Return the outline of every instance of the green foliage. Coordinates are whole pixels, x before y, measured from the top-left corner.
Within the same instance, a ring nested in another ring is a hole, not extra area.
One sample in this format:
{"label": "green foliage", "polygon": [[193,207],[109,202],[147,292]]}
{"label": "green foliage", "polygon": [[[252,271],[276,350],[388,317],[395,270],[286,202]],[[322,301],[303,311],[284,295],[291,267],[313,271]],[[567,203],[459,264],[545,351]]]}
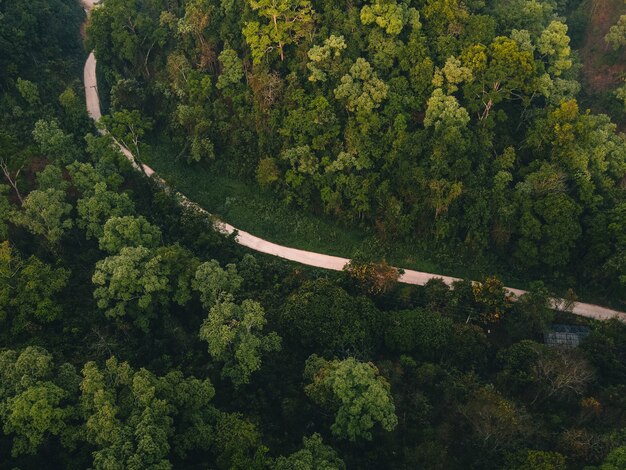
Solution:
{"label": "green foliage", "polygon": [[232,264],[228,264],[224,270],[216,260],[212,260],[199,265],[192,283],[193,288],[199,292],[204,308],[209,309],[217,303],[222,301],[235,295],[240,287],[243,281],[242,277],[238,275],[236,265]]}
{"label": "green foliage", "polygon": [[314,401],[326,409],[335,413],[335,420],[331,427],[332,433],[337,437],[354,441],[360,438],[368,440],[372,439],[372,430],[376,424],[380,424],[385,431],[392,431],[398,423],[389,384],[385,378],[379,375],[377,368],[373,364],[360,362],[353,358],[349,358],[342,361],[336,360],[328,361],[313,354],[306,362],[304,377],[309,383],[305,388],[307,395]]}
{"label": "green foliage", "polygon": [[291,334],[296,342],[300,343],[310,352],[316,351],[326,355],[367,353],[375,348],[380,341],[380,314],[372,302],[363,297],[352,297],[346,291],[327,280],[320,280],[305,285],[286,300],[280,318],[282,323]]}
{"label": "green foliage", "polygon": [[212,409],[210,402],[216,392],[209,380],[199,380],[193,377],[185,378],[180,372],[171,372],[163,377],[156,376],[145,369],[133,370],[128,363],[120,362],[114,357],[107,360],[103,369],[93,362],[88,362],[82,370],[81,395],[81,409],[85,418],[86,440],[96,448],[92,455],[94,468],[172,468],[171,455],[177,453],[184,457],[189,451],[209,448],[212,437],[210,423],[212,419]]}
{"label": "green foliage", "polygon": [[108,190],[106,183],[100,182],[94,186],[92,195],[79,200],[76,207],[78,216],[76,220],[76,225],[80,228],[85,230],[87,239],[95,238],[97,239],[103,236],[104,226],[105,222],[113,217],[121,217],[131,215],[134,211],[134,206],[132,201],[127,194]]}
{"label": "green foliage", "polygon": [[617,50],[625,45],[626,45],[626,15],[622,15],[619,19],[616,24],[611,27],[605,38],[606,43],[611,46],[615,50]]}
{"label": "green foliage", "polygon": [[334,90],[334,94],[337,99],[344,101],[346,108],[350,111],[355,112],[368,113],[379,107],[382,102],[387,98],[388,90],[387,86],[377,75],[367,60],[362,58],[358,58],[350,69],[350,73],[345,75],[341,79],[341,84]]}
{"label": "green foliage", "polygon": [[66,202],[66,195],[64,190],[51,188],[43,190],[35,190],[28,194],[24,201],[20,210],[14,212],[11,221],[16,224],[24,227],[34,234],[43,237],[46,241],[52,245],[57,245],[68,230],[72,228],[73,224],[70,214],[72,210],[72,206]]}
{"label": "green foliage", "polygon": [[39,147],[42,154],[55,163],[62,165],[68,164],[80,158],[80,153],[74,143],[72,135],[66,133],[59,127],[59,123],[55,120],[40,120],[36,122],[33,132],[33,136]]}
{"label": "green foliage", "polygon": [[395,312],[389,316],[389,325],[385,332],[385,343],[390,350],[403,353],[413,353],[419,358],[431,360],[442,356],[448,349],[453,340],[453,322],[439,314],[420,309],[411,311]]}
{"label": "green foliage", "polygon": [[119,253],[124,247],[138,247],[142,246],[146,248],[151,249],[158,247],[161,243],[162,235],[158,227],[151,224],[142,216],[125,216],[121,217],[115,216],[109,218],[104,225],[102,234],[99,239],[99,245],[100,249],[112,254]]}
{"label": "green foliage", "polygon": [[133,154],[136,159],[140,157],[139,145],[146,132],[153,128],[152,120],[148,118],[144,118],[138,110],[123,110],[115,112],[109,116],[103,116],[101,123],[112,135],[116,139],[133,152]]}
{"label": "green foliage", "polygon": [[231,380],[236,387],[249,383],[253,373],[260,369],[262,354],[281,350],[281,338],[274,331],[264,335],[263,330],[266,323],[264,308],[257,302],[245,300],[239,305],[234,303],[229,298],[212,306],[207,317],[200,328],[200,338],[208,343],[208,351],[213,358],[224,363],[222,370],[222,376]]}
{"label": "green foliage", "polygon": [[78,377],[73,367],[68,364],[55,368],[51,354],[42,348],[29,346],[20,353],[10,350],[0,352],[0,416],[3,422],[3,432],[14,437],[11,453],[13,457],[25,454],[35,454],[41,446],[49,442],[51,436],[63,436],[74,413]]}
{"label": "green foliage", "polygon": [[336,470],[342,470],[346,468],[344,463],[338,456],[332,447],[324,444],[320,435],[316,433],[309,437],[303,437],[303,448],[287,457],[279,457],[274,464],[273,469],[278,470],[319,469]]}
{"label": "green foliage", "polygon": [[95,287],[94,294],[98,307],[103,310],[106,316],[110,318],[121,318],[127,315],[131,317],[140,329],[147,331],[150,319],[156,315],[156,306],[161,305],[167,305],[171,291],[166,266],[162,259],[155,251],[142,246],[122,248],[119,253],[98,262],[92,280]]}
{"label": "green foliage", "polygon": [[216,86],[218,89],[222,90],[230,86],[236,85],[240,82],[244,75],[243,66],[241,61],[238,56],[236,51],[232,49],[224,49],[219,55],[218,59],[222,68],[222,71],[217,81]]}
{"label": "green foliage", "polygon": [[258,13],[263,22],[251,21],[246,24],[242,32],[251,51],[254,65],[259,65],[270,50],[278,50],[281,60],[285,59],[285,46],[296,43],[307,34],[308,30],[313,26],[313,18],[314,12],[308,0],[246,0],[251,8]]}
{"label": "green foliage", "polygon": [[0,284],[0,320],[10,323],[14,332],[22,332],[37,328],[38,324],[50,323],[61,316],[62,310],[56,299],[60,291],[66,286],[70,272],[62,268],[54,268],[33,256],[23,261],[18,252],[6,241],[0,244],[0,271],[1,275]]}
{"label": "green foliage", "polygon": [[526,451],[521,451],[510,457],[510,463],[508,463],[507,470],[566,470],[566,457],[557,452],[550,452],[534,450],[528,450]]}
{"label": "green foliage", "polygon": [[610,452],[607,456],[603,464],[598,467],[599,470],[617,470],[626,466],[626,447],[622,446],[615,449]]}
{"label": "green foliage", "polygon": [[0,241],[6,240],[8,233],[7,221],[8,221],[11,209],[10,203],[7,197],[9,190],[9,186],[5,185],[0,185]]}
{"label": "green foliage", "polygon": [[419,13],[413,8],[408,8],[407,3],[402,3],[398,4],[396,1],[374,0],[371,5],[366,5],[361,9],[360,16],[361,22],[366,25],[373,23],[385,30],[386,34],[397,35],[401,33],[404,26],[410,21],[415,22],[419,22]]}

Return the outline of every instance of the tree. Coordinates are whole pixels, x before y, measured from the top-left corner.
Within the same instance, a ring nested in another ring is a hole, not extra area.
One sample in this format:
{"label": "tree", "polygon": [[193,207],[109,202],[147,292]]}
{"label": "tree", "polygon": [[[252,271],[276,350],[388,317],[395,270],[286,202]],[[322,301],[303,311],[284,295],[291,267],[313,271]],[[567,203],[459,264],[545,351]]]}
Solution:
{"label": "tree", "polygon": [[536,450],[524,450],[511,455],[508,459],[506,470],[567,470],[566,457],[557,452],[542,451]]}
{"label": "tree", "polygon": [[191,0],[185,6],[185,16],[176,23],[178,33],[185,38],[192,37],[196,44],[196,49],[199,56],[199,65],[201,69],[207,69],[213,66],[215,59],[215,53],[213,49],[213,45],[210,37],[208,37],[211,32],[211,26],[215,27],[215,18],[219,17],[216,6],[212,4],[209,0]]}
{"label": "tree", "polygon": [[378,369],[372,364],[360,362],[353,358],[349,358],[342,361],[338,360],[328,361],[313,354],[306,362],[304,376],[309,383],[305,387],[305,392],[313,401],[329,411],[335,412],[335,420],[331,427],[332,434],[340,438],[355,441],[359,438],[372,440],[372,430],[376,424],[380,424],[383,429],[390,432],[395,428],[398,422],[389,384],[385,378],[379,375]]}
{"label": "tree", "polygon": [[308,353],[316,351],[321,352],[329,356],[351,354],[364,354],[376,349],[380,341],[380,313],[370,300],[364,297],[354,297],[328,280],[321,279],[306,284],[288,298],[281,311],[280,319],[286,331],[289,331],[294,341],[303,345]]}
{"label": "tree", "polygon": [[69,186],[68,182],[64,180],[63,173],[60,167],[53,164],[49,164],[42,170],[36,174],[37,184],[38,190],[57,189],[66,192]]}
{"label": "tree", "polygon": [[30,81],[18,77],[16,83],[17,88],[20,94],[25,101],[31,106],[36,106],[41,104],[41,100],[39,90],[37,84]]}
{"label": "tree", "polygon": [[107,3],[105,8],[95,8],[91,15],[90,22],[87,31],[87,47],[94,50],[98,60],[119,72],[136,74],[146,79],[151,77],[150,63],[157,60],[159,49],[167,43],[169,32],[165,24],[160,21],[162,12],[169,10],[167,3],[163,0],[112,0]]}
{"label": "tree", "polygon": [[378,263],[365,262],[355,259],[349,262],[344,268],[347,273],[361,284],[368,293],[378,295],[383,294],[388,292],[396,286],[400,277],[400,272],[395,268],[391,266],[384,260]]}
{"label": "tree", "polygon": [[96,448],[92,455],[94,468],[171,468],[174,454],[183,458],[191,451],[208,449],[212,436],[210,424],[213,420],[214,410],[210,403],[216,391],[208,380],[199,380],[193,377],[186,378],[179,372],[172,371],[163,377],[156,376],[145,369],[133,370],[128,363],[119,361],[113,357],[108,359],[102,369],[95,362],[88,362],[82,370],[81,395],[81,408],[85,421],[85,440]]}
{"label": "tree", "polygon": [[281,338],[274,331],[263,335],[263,330],[266,323],[264,308],[257,302],[246,300],[239,305],[227,299],[212,306],[200,329],[200,338],[208,343],[209,354],[215,359],[224,362],[222,376],[231,380],[236,387],[249,383],[251,375],[261,367],[261,356],[266,353],[281,350]]}
{"label": "tree", "polygon": [[568,26],[559,21],[552,21],[542,33],[537,42],[537,51],[544,56],[548,58],[548,72],[553,76],[558,77],[564,72],[571,68],[573,63],[570,54],[571,50],[569,46],[570,39],[567,34]]}
{"label": "tree", "polygon": [[70,85],[59,95],[59,101],[64,113],[64,124],[68,126],[76,135],[83,135],[87,133],[89,128],[89,118],[84,104],[82,100]]}
{"label": "tree", "polygon": [[102,237],[105,222],[112,217],[119,217],[131,215],[134,211],[134,204],[127,194],[111,191],[107,189],[106,183],[102,182],[95,185],[92,195],[81,199],[77,202],[77,210],[78,216],[76,222],[78,227],[85,230],[87,239]]}
{"label": "tree", "polygon": [[340,60],[342,53],[347,47],[344,36],[338,36],[332,35],[325,40],[323,46],[313,46],[307,53],[310,62],[306,65],[310,72],[308,80],[312,82],[325,82],[327,79],[327,72],[336,73],[340,66]]}
{"label": "tree", "polygon": [[389,323],[385,333],[385,343],[390,350],[402,353],[413,353],[419,358],[427,360],[439,359],[452,345],[453,337],[453,322],[440,314],[421,309],[407,311],[393,312],[389,317]]}
{"label": "tree", "polygon": [[62,268],[54,268],[34,256],[24,260],[20,254],[6,241],[0,244],[0,322],[9,321],[12,333],[36,330],[38,324],[49,323],[56,320],[61,316],[62,308],[58,301],[58,295],[66,286],[69,276],[69,271]]}
{"label": "tree", "polygon": [[162,259],[154,251],[142,246],[122,248],[119,253],[98,262],[92,280],[95,287],[94,294],[98,307],[103,310],[107,317],[115,319],[129,315],[141,330],[147,331],[150,320],[157,314],[155,310],[158,305],[167,305],[171,288],[167,274],[167,269]]}
{"label": "tree", "polygon": [[532,369],[533,376],[538,386],[534,401],[545,400],[554,397],[565,399],[575,396],[582,396],[594,376],[594,370],[587,360],[576,350],[557,348],[544,348],[540,349],[539,356]]}
{"label": "tree", "polygon": [[74,368],[69,363],[55,367],[51,354],[42,348],[30,346],[24,349],[21,353],[11,350],[0,352],[0,417],[3,423],[3,431],[8,435],[13,435],[13,444],[11,454],[15,457],[26,454],[35,454],[39,448],[54,436],[63,438],[69,434],[70,420],[75,415],[75,402],[78,389],[78,377]]}
{"label": "tree", "polygon": [[251,21],[246,24],[243,30],[243,34],[251,51],[254,64],[258,66],[269,51],[277,49],[282,62],[285,58],[284,46],[296,43],[306,36],[313,24],[313,11],[309,0],[246,0],[253,10],[258,12],[258,14],[266,22]]}
{"label": "tree", "polygon": [[521,411],[512,403],[491,387],[480,387],[472,393],[468,402],[460,407],[460,411],[472,428],[475,441],[488,453],[492,454],[504,448],[513,446],[516,439],[522,436],[525,431],[525,418]]}
{"label": "tree", "polygon": [[499,323],[504,315],[508,312],[511,306],[512,300],[511,294],[505,288],[503,282],[494,276],[486,278],[484,282],[477,282],[473,283],[472,287],[474,298],[480,309],[479,319],[483,324],[487,325]]}
{"label": "tree", "polygon": [[320,435],[316,433],[309,437],[303,437],[303,448],[287,457],[280,457],[275,461],[273,469],[277,470],[320,469],[344,470],[346,467],[344,462],[339,457],[333,448],[324,444]]}
{"label": "tree", "polygon": [[621,15],[617,23],[611,27],[605,37],[605,42],[609,45],[615,50],[617,50],[626,45],[626,15]]}
{"label": "tree", "polygon": [[162,234],[158,227],[151,224],[142,216],[122,216],[124,217],[115,216],[109,218],[104,225],[102,234],[99,239],[99,248],[111,254],[119,253],[125,247],[137,247],[142,246],[149,249],[157,248],[161,244]]}
{"label": "tree", "polygon": [[469,115],[465,109],[461,107],[457,99],[453,96],[445,95],[442,89],[438,88],[433,91],[428,101],[424,121],[425,128],[433,127],[437,135],[449,139],[455,138],[454,136],[459,130],[464,128],[470,121]]}
{"label": "tree", "polygon": [[368,113],[379,107],[382,102],[387,98],[388,90],[388,86],[380,79],[367,61],[362,58],[358,58],[350,69],[349,74],[344,75],[341,79],[341,84],[334,91],[334,95],[339,100],[344,101],[346,108],[352,112]]}
{"label": "tree", "polygon": [[66,196],[65,191],[51,188],[44,190],[35,190],[28,194],[24,201],[20,211],[13,212],[12,220],[15,224],[23,226],[35,235],[41,236],[52,245],[57,245],[68,230],[73,227],[73,220],[69,217],[73,207],[65,201]]}
{"label": "tree", "polygon": [[221,71],[216,84],[217,89],[222,90],[232,86],[236,85],[240,82],[244,75],[243,65],[235,50],[226,47],[220,54],[218,58],[221,67]]}
{"label": "tree", "polygon": [[80,158],[80,152],[74,143],[73,135],[64,133],[59,126],[58,121],[54,119],[50,120],[42,120],[36,122],[33,132],[33,136],[38,145],[41,152],[53,162],[61,165],[70,163]]}
{"label": "tree", "polygon": [[202,303],[205,309],[209,309],[217,303],[222,301],[235,295],[243,282],[243,278],[238,275],[236,265],[232,264],[228,264],[224,270],[216,260],[212,260],[199,265],[196,271],[195,276],[192,282],[192,287],[200,293]]}
{"label": "tree", "polygon": [[92,165],[88,163],[82,163],[76,161],[66,167],[72,180],[72,184],[85,199],[94,195],[96,188],[99,183],[104,183],[113,189],[117,189],[118,185],[114,183],[110,184],[108,180]]}
{"label": "tree", "polygon": [[103,126],[119,141],[127,148],[132,150],[135,163],[142,168],[140,161],[140,149],[139,145],[146,132],[152,129],[152,120],[148,118],[143,118],[139,110],[129,110],[126,109],[115,112],[109,116],[103,116],[101,121]]}
{"label": "tree", "polygon": [[626,446],[622,446],[614,449],[607,455],[602,465],[598,466],[598,470],[618,470],[626,466]]}
{"label": "tree", "polygon": [[374,23],[381,28],[388,34],[393,35],[399,35],[406,24],[410,21],[415,22],[419,22],[419,14],[416,9],[407,7],[409,6],[405,3],[398,4],[395,0],[370,0],[371,5],[366,5],[361,9],[360,16],[361,21],[365,26]]}

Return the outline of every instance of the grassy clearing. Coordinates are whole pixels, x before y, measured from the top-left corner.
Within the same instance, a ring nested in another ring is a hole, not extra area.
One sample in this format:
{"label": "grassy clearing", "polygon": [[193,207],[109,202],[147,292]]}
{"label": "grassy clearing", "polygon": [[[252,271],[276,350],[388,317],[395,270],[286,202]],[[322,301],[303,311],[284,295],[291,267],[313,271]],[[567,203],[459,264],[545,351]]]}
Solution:
{"label": "grassy clearing", "polygon": [[[449,263],[434,260],[426,251],[415,247],[396,243],[392,245],[380,242],[371,231],[364,229],[357,230],[342,226],[329,218],[319,217],[295,208],[287,207],[270,191],[262,189],[257,185],[239,181],[222,174],[216,174],[216,170],[199,164],[189,165],[176,159],[178,150],[167,142],[158,142],[143,150],[143,159],[172,186],[215,215],[240,229],[276,243],[291,247],[332,255],[351,258],[360,253],[373,259],[384,259],[399,267],[465,278],[478,279],[494,272],[489,265],[482,266],[477,262],[470,267],[459,265],[454,254],[449,254]],[[513,287],[523,287],[520,281],[502,276]]]}

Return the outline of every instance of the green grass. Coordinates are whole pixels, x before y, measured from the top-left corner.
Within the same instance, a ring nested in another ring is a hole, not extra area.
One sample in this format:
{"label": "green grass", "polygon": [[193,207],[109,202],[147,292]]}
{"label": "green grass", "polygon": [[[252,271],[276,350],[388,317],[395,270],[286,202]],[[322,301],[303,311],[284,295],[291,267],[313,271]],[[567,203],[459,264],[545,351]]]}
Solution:
{"label": "green grass", "polygon": [[[287,206],[270,191],[260,188],[257,184],[240,181],[221,173],[210,165],[191,164],[178,160],[179,149],[162,139],[143,150],[143,159],[171,186],[222,220],[240,229],[272,242],[291,247],[331,255],[351,258],[360,253],[370,259],[377,260],[385,259],[391,264],[398,267],[467,279],[479,280],[488,275],[496,275],[509,287],[527,289],[529,279],[521,279],[487,256],[476,259],[464,259],[460,250],[448,249],[439,251],[396,242],[383,244],[370,230],[345,227],[330,218],[316,216],[304,210]],[[562,279],[543,279],[547,287],[559,295],[566,295],[569,284]],[[586,290],[579,285],[577,291],[586,301],[606,303],[606,299]]]}
{"label": "green grass", "polygon": [[486,274],[487,270],[471,269],[447,269],[413,246],[399,244],[387,245],[379,241],[371,231],[346,227],[329,218],[317,216],[292,207],[288,207],[268,190],[260,188],[257,184],[236,180],[204,165],[186,163],[175,158],[179,151],[170,144],[162,141],[143,150],[143,159],[173,187],[221,219],[243,230],[270,241],[287,246],[326,254],[351,258],[358,252],[374,259],[384,259],[399,267],[460,277],[478,278]]}

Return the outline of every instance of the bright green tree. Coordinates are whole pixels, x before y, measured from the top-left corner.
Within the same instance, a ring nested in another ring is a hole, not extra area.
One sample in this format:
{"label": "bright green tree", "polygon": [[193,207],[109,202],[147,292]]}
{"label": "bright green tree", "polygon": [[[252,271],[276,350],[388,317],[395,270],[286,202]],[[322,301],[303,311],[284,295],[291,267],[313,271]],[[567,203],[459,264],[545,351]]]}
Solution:
{"label": "bright green tree", "polygon": [[281,338],[274,332],[264,334],[263,330],[266,323],[264,308],[257,302],[246,300],[239,305],[228,299],[214,305],[200,328],[200,338],[208,343],[208,349],[211,356],[216,360],[223,362],[222,376],[231,380],[236,387],[249,383],[252,374],[261,367],[261,358],[263,354],[280,350],[281,346]]}
{"label": "bright green tree", "polygon": [[559,21],[552,21],[542,33],[537,42],[537,50],[542,56],[546,57],[549,65],[548,72],[553,76],[558,77],[572,67],[573,62],[570,56],[571,50],[569,45],[570,39],[567,33],[567,25]]}
{"label": "bright green tree", "polygon": [[151,249],[158,247],[161,242],[162,236],[161,232],[159,228],[151,224],[142,216],[115,216],[108,219],[103,228],[103,232],[99,239],[99,245],[100,249],[112,254],[118,253],[125,247],[137,247],[142,246]]}
{"label": "bright green tree", "polygon": [[8,322],[11,326],[11,332],[21,332],[31,330],[38,324],[49,323],[61,317],[62,309],[57,300],[58,293],[66,286],[69,276],[69,271],[62,268],[54,268],[34,256],[24,260],[16,250],[6,241],[0,244],[0,322]]}
{"label": "bright green tree", "polygon": [[73,136],[64,132],[59,126],[58,120],[42,120],[36,122],[33,132],[33,136],[38,145],[41,153],[55,163],[62,164],[67,164],[79,158],[81,153],[74,143]]}
{"label": "bright green tree", "polygon": [[93,362],[87,363],[82,370],[81,395],[81,408],[85,421],[86,434],[85,439],[97,449],[92,454],[94,468],[171,468],[174,454],[183,458],[191,451],[208,449],[212,436],[210,424],[214,412],[210,403],[215,393],[213,386],[208,380],[199,380],[192,377],[186,378],[179,372],[171,372],[163,377],[156,376],[145,369],[133,370],[127,362],[119,362],[115,357],[108,359],[103,369]]}
{"label": "bright green tree", "polygon": [[347,109],[352,112],[360,112],[367,113],[379,107],[382,102],[387,98],[388,90],[388,86],[381,80],[368,62],[362,58],[358,58],[350,69],[350,73],[345,75],[341,79],[341,84],[334,90],[334,94],[337,99],[343,101]]}
{"label": "bright green tree", "polygon": [[33,454],[53,436],[64,438],[70,431],[70,419],[75,415],[75,402],[78,389],[78,377],[74,368],[67,363],[55,368],[52,355],[42,348],[33,346],[25,348],[21,353],[11,350],[0,352],[0,416],[4,433],[14,439],[11,454],[15,457],[26,454]]}
{"label": "bright green tree", "polygon": [[376,424],[380,424],[383,429],[390,432],[395,428],[398,422],[389,384],[385,378],[379,375],[378,369],[372,364],[360,362],[353,358],[338,360],[328,361],[313,354],[306,362],[304,377],[309,383],[305,386],[305,391],[312,400],[327,410],[335,412],[335,420],[331,427],[332,434],[338,437],[354,441],[360,438],[372,440],[372,430]]}
{"label": "bright green tree", "polygon": [[221,73],[217,81],[216,86],[219,90],[223,90],[229,87],[236,85],[240,82],[244,75],[243,65],[241,60],[234,49],[226,48],[219,55],[218,59],[222,68]]}
{"label": "bright green tree", "polygon": [[34,234],[43,237],[52,245],[57,245],[68,230],[72,228],[73,224],[70,214],[72,210],[72,206],[66,202],[66,196],[65,191],[58,189],[51,188],[44,190],[35,190],[28,194],[24,201],[20,210],[13,213],[12,222],[16,224],[24,227]]}
{"label": "bright green tree", "polygon": [[140,143],[146,132],[152,129],[153,125],[152,120],[143,116],[138,110],[124,110],[115,112],[109,116],[103,116],[101,123],[120,143],[133,152],[133,156],[137,164],[140,164]]}
{"label": "bright green tree", "polygon": [[112,217],[119,217],[131,215],[134,211],[134,205],[132,201],[126,193],[120,193],[109,190],[104,182],[96,184],[92,195],[79,200],[76,207],[78,216],[76,220],[76,225],[80,228],[85,230],[87,239],[95,238],[98,239],[103,235],[103,228],[106,221]]}
{"label": "bright green tree", "polygon": [[119,253],[98,262],[92,280],[95,286],[94,294],[98,307],[104,311],[106,316],[110,318],[122,318],[126,316],[131,317],[140,329],[147,331],[150,319],[156,315],[156,306],[168,304],[170,289],[167,268],[161,257],[157,255],[154,251],[142,246],[122,248]]}
{"label": "bright green tree", "polygon": [[201,300],[204,308],[208,309],[229,296],[231,297],[235,295],[243,282],[243,278],[238,275],[236,265],[232,264],[228,264],[225,269],[220,266],[219,261],[212,260],[199,265],[192,283],[192,287],[200,293]]}
{"label": "bright green tree", "polygon": [[605,38],[606,43],[610,45],[615,51],[626,45],[626,15],[621,15],[617,23],[611,27]]}
{"label": "bright green tree", "polygon": [[371,5],[366,5],[361,9],[360,16],[361,21],[365,26],[374,23],[381,28],[384,29],[387,34],[394,35],[400,34],[405,25],[410,21],[419,22],[419,13],[413,8],[409,8],[406,2],[399,3],[394,0],[370,0]]}
{"label": "bright green tree", "polygon": [[252,53],[253,62],[259,65],[270,50],[278,50],[281,60],[285,59],[285,46],[296,43],[303,38],[313,25],[313,11],[309,0],[246,0],[251,8],[258,13],[263,22],[253,21],[248,22],[243,30],[243,34]]}

